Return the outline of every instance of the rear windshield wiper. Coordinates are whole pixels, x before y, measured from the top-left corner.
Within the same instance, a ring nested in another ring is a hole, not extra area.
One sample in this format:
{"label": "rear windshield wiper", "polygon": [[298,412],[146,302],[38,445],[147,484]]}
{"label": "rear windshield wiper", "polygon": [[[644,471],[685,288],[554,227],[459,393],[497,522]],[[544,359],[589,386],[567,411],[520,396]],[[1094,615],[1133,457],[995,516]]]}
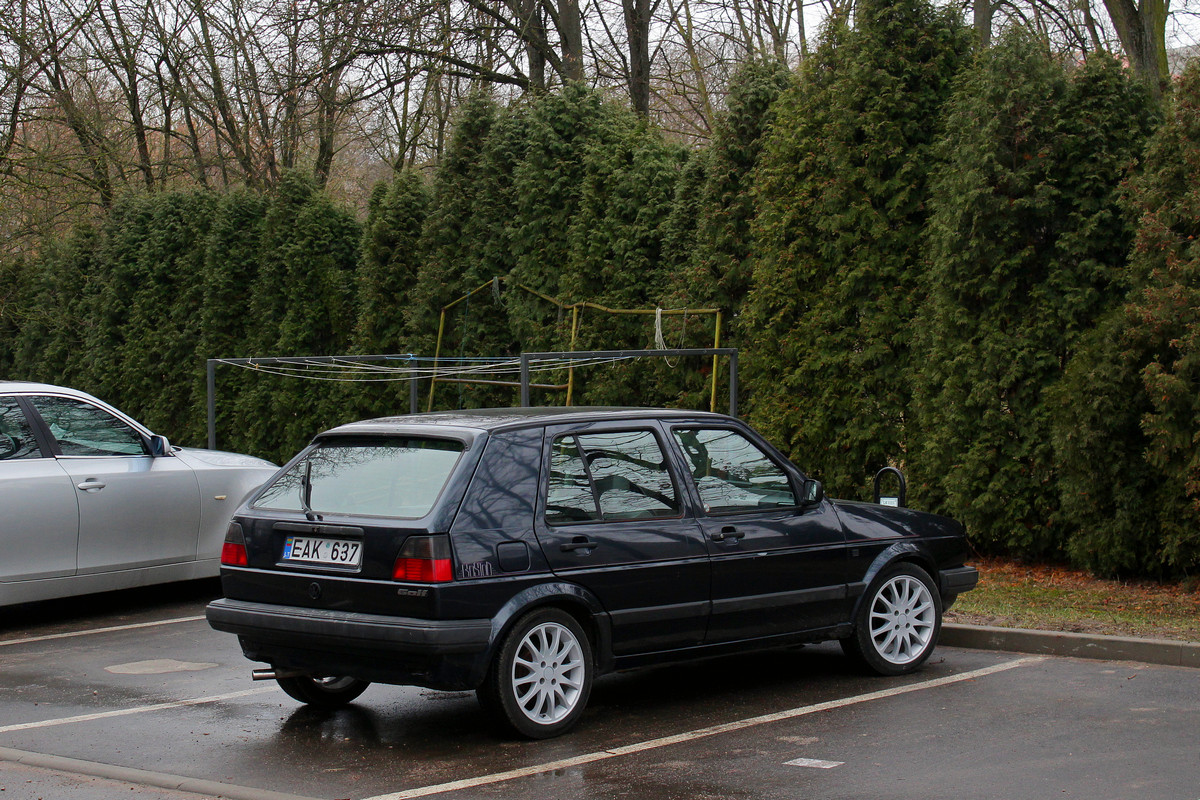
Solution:
{"label": "rear windshield wiper", "polygon": [[300,501],[301,507],[306,516],[309,521],[315,521],[323,519],[320,515],[315,514],[311,507],[311,503],[312,485],[311,480],[312,464],[311,460],[306,459],[300,487]]}

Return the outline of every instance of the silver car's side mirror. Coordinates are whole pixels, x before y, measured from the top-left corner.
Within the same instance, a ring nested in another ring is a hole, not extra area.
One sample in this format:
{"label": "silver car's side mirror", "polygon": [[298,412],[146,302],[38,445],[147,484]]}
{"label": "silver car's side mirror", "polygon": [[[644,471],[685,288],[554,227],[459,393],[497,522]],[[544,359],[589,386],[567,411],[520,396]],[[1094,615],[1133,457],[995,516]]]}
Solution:
{"label": "silver car's side mirror", "polygon": [[149,443],[151,457],[162,457],[172,454],[172,449],[170,444],[166,437],[154,434],[150,436]]}

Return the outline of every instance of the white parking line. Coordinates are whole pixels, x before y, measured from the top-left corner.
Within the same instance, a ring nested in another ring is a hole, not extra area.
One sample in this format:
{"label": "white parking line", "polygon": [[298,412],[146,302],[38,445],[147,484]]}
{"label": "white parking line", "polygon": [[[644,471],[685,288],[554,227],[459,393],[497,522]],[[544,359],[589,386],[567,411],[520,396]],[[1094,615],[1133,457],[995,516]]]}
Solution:
{"label": "white parking line", "polygon": [[688,732],[616,748],[594,752],[543,764],[372,797],[366,800],[402,800],[458,791],[572,767],[621,756],[630,755],[672,745],[820,712],[976,679],[1044,661],[1044,657],[1028,657],[950,676],[836,700],[796,708],[699,729]]}
{"label": "white parking line", "polygon": [[831,769],[842,765],[846,762],[832,761],[826,761],[814,759],[802,758],[797,758],[783,763],[786,765],[822,769]]}
{"label": "white parking line", "polygon": [[266,686],[213,696],[107,711],[62,718],[0,726],[0,733],[4,733],[57,726],[170,709],[199,705],[267,693],[279,690],[277,686]]}
{"label": "white parking line", "polygon": [[204,615],[193,616],[148,622],[75,631],[4,641],[0,641],[0,647],[33,643],[80,636],[137,629],[186,622],[200,621],[205,619]]}

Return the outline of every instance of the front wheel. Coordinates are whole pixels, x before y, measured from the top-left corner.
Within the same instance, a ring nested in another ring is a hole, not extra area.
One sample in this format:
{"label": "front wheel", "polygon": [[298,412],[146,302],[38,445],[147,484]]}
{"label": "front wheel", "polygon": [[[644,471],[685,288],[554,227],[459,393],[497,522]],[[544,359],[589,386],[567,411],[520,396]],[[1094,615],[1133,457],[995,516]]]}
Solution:
{"label": "front wheel", "polygon": [[477,692],[481,705],[496,718],[521,735],[535,739],[544,739],[563,734],[578,723],[588,700],[594,672],[590,641],[575,618],[560,609],[537,609],[519,620],[505,639],[494,660],[484,683]]}
{"label": "front wheel", "polygon": [[369,682],[350,677],[337,676],[312,677],[308,676],[278,677],[276,682],[292,698],[317,708],[328,709],[338,708],[352,702],[368,688]]}
{"label": "front wheel", "polygon": [[847,655],[878,674],[899,675],[915,671],[927,660],[935,647],[940,630],[942,611],[940,597],[928,573],[913,564],[901,563],[885,569],[871,585],[856,614],[854,633],[840,642]]}

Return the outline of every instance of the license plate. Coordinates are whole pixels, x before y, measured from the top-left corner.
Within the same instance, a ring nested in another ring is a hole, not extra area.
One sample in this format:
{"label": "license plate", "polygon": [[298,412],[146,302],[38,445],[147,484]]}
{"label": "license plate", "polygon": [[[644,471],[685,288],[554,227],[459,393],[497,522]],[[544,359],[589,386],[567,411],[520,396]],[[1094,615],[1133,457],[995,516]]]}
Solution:
{"label": "license plate", "polygon": [[357,567],[361,565],[361,543],[354,541],[288,536],[283,551],[283,560]]}

